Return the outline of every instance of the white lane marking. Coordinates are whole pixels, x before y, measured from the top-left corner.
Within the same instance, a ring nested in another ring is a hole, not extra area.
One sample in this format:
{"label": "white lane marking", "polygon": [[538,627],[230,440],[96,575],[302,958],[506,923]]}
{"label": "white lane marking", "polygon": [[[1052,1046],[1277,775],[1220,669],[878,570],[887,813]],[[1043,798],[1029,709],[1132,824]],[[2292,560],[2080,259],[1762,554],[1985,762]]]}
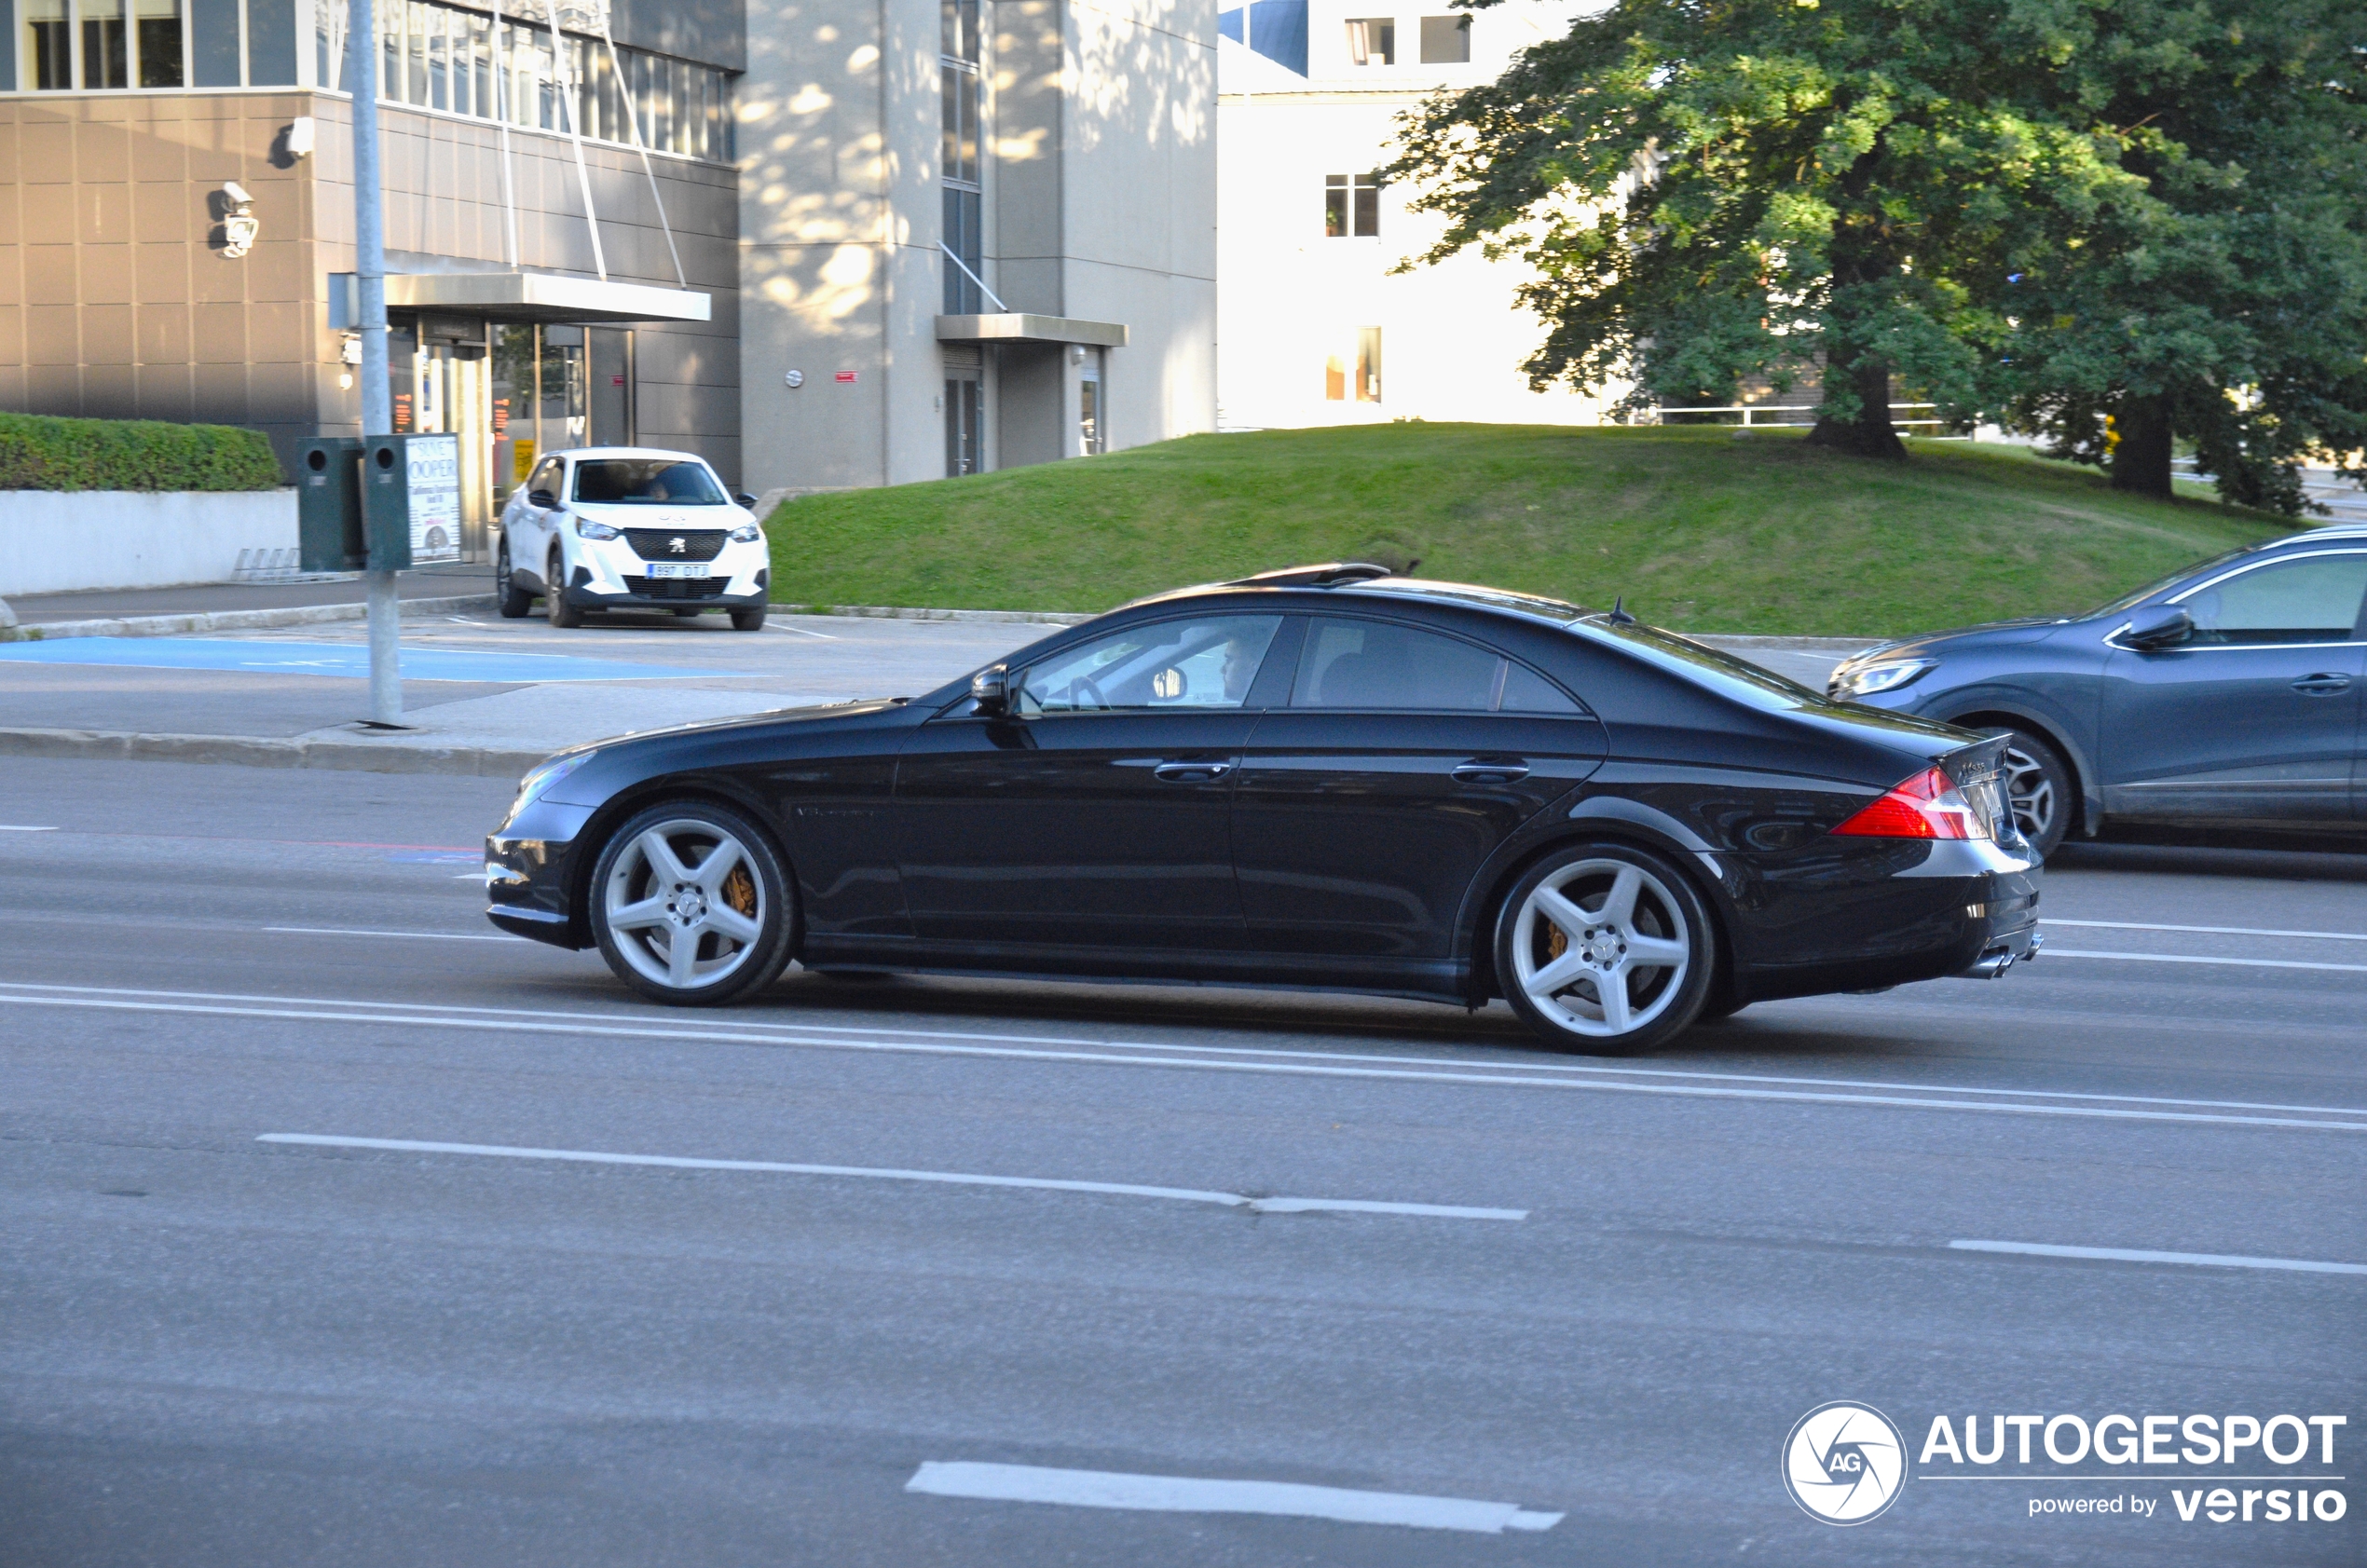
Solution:
{"label": "white lane marking", "polygon": [[838,636],[793,626],[776,624],[770,629],[784,633],[804,636],[819,640],[841,640]]}
{"label": "white lane marking", "polygon": [[2050,960],[2059,958],[2224,966],[2257,967],[2285,970],[2320,971],[2367,974],[2367,964],[2359,964],[2210,956],[2147,954],[2126,952],[2064,949],[2049,947],[2044,950],[2044,957]]}
{"label": "white lane marking", "polygon": [[1148,1475],[983,1463],[929,1461],[922,1464],[904,1488],[909,1493],[964,1498],[1148,1511],[1255,1514],[1491,1534],[1511,1530],[1547,1531],[1565,1517],[1562,1513],[1524,1510],[1514,1504],[1266,1481]]}
{"label": "white lane marking", "polygon": [[304,1134],[264,1134],[258,1142],[608,1165],[869,1179],[912,1182],[1073,1192],[1211,1204],[1263,1213],[1357,1212],[1434,1218],[1519,1221],[1526,1218],[1528,1210],[1368,1200],[1279,1197],[1259,1199],[1241,1193],[1133,1184],[827,1165],[636,1154],[437,1141]]}
{"label": "white lane marking", "polygon": [[[1788,1084],[1822,1089],[1843,1088],[2180,1107],[2216,1111],[2258,1111],[2367,1118],[2367,1109],[2358,1108],[2038,1090],[1580,1064],[1564,1061],[1511,1061],[1481,1057],[1441,1058],[1423,1057],[964,1031],[755,1021],[734,1024],[734,1029],[776,1031],[781,1037],[766,1043],[788,1045],[830,1045],[837,1042],[804,1038],[814,1035],[874,1036],[905,1041],[977,1041],[1002,1044],[1036,1045],[1418,1067],[1479,1068],[1501,1071],[1703,1080],[1721,1083]],[[0,982],[0,1000],[10,990],[342,1008],[380,1007],[410,1012],[473,1015],[478,1017],[630,1025],[645,1023],[648,1016],[500,1008],[378,1001]]]}
{"label": "white lane marking", "polygon": [[2317,939],[2367,942],[2367,934],[2296,930],[2143,923],[2049,918],[2039,922],[2044,926],[2062,926],[2104,929]]}
{"label": "white lane marking", "polygon": [[2001,1241],[1960,1239],[1949,1242],[1950,1248],[1960,1250],[2092,1260],[2349,1275],[2367,1275],[2367,1264],[2170,1251],[2099,1248]]}
{"label": "white lane marking", "polygon": [[812,1040],[737,1029],[696,1029],[420,1016],[378,1012],[227,1006],[0,994],[0,1004],[335,1022],[482,1031],[673,1040],[872,1053],[1095,1064],[1261,1074],[1432,1083],[1704,1098],[1759,1100],[2244,1126],[2367,1132],[2367,1123],[2073,1106],[1925,1099],[1900,1096],[1854,1095],[1502,1076],[1478,1071],[1446,1072],[1159,1057],[1121,1057],[1085,1051],[1057,1051],[888,1041]]}
{"label": "white lane marking", "polygon": [[60,829],[53,825],[0,825],[0,832],[12,832],[34,833],[57,831]]}
{"label": "white lane marking", "polygon": [[[397,938],[502,942],[521,940],[513,936],[478,934],[457,934],[417,931],[368,930],[344,928],[320,928],[268,926],[261,928],[265,933],[355,936],[380,938]],[[467,874],[467,879],[482,879],[482,871]]]}

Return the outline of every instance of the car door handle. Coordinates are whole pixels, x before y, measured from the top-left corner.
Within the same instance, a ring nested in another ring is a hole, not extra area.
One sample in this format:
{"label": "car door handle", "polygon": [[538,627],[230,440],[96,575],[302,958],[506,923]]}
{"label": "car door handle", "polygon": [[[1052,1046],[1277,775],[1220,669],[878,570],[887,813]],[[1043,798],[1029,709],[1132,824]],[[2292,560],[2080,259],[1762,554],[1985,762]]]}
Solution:
{"label": "car door handle", "polygon": [[1153,768],[1154,778],[1165,782],[1198,784],[1215,782],[1233,770],[1235,763],[1229,760],[1203,760],[1161,761]]}
{"label": "car door handle", "polygon": [[1526,777],[1530,770],[1525,761],[1517,758],[1497,759],[1476,758],[1455,766],[1451,771],[1452,777],[1459,783],[1490,784],[1509,784]]}
{"label": "car door handle", "polygon": [[2347,690],[2351,683],[2349,676],[2339,673],[2319,673],[2296,679],[2291,683],[2292,689],[2304,695],[2336,695]]}

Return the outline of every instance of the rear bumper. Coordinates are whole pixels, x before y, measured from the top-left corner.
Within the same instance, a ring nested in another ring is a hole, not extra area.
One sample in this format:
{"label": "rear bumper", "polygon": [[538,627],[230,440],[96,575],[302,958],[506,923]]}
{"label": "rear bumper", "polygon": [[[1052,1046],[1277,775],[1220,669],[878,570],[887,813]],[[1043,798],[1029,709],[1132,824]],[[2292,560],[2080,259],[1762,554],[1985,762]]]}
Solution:
{"label": "rear bumper", "polygon": [[2041,868],[2037,858],[1988,842],[1869,840],[1817,857],[1813,875],[1791,880],[1789,898],[1769,898],[1773,879],[1762,865],[1745,884],[1738,903],[1736,989],[1746,1002],[1869,989],[1945,977],[1996,978],[2036,955]]}

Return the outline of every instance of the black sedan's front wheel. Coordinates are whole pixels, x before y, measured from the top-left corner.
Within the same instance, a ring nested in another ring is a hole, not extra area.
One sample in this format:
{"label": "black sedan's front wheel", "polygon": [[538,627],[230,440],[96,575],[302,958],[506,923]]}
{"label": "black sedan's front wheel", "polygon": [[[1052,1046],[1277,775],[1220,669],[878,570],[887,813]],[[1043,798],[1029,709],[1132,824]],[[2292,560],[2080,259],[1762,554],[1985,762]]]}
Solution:
{"label": "black sedan's front wheel", "polygon": [[787,962],[794,924],[793,893],[786,869],[763,835],[738,813],[706,801],[691,801],[654,806],[626,822],[610,837],[595,866],[590,888],[590,916],[599,948],[615,975],[642,994],[671,1005],[713,1005],[735,1001],[772,982]]}
{"label": "black sedan's front wheel", "polygon": [[1703,1010],[1712,988],[1717,954],[1707,908],[1689,879],[1659,856],[1623,843],[1577,845],[1546,856],[1514,885],[1498,915],[1495,959],[1500,988],[1513,1009],[1533,1030],[1558,1048],[1592,1055],[1626,1056],[1651,1050],[1688,1027]]}

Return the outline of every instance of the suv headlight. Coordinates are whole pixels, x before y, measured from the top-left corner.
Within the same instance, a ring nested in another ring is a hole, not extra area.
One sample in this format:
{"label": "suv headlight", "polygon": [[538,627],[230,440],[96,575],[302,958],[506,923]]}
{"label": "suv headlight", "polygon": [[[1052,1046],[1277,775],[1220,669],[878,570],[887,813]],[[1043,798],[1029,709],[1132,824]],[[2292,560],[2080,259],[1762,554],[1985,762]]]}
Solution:
{"label": "suv headlight", "polygon": [[1846,666],[1836,672],[1831,695],[1854,697],[1881,693],[1906,687],[1940,662],[1931,659],[1879,660],[1863,665]]}
{"label": "suv headlight", "polygon": [[612,540],[621,537],[620,530],[612,525],[578,515],[576,522],[576,531],[579,537],[585,539],[598,541]]}
{"label": "suv headlight", "polygon": [[763,535],[759,525],[752,523],[732,529],[728,536],[730,541],[736,543],[754,543],[762,541]]}

